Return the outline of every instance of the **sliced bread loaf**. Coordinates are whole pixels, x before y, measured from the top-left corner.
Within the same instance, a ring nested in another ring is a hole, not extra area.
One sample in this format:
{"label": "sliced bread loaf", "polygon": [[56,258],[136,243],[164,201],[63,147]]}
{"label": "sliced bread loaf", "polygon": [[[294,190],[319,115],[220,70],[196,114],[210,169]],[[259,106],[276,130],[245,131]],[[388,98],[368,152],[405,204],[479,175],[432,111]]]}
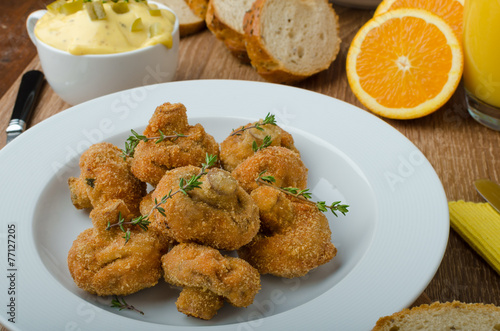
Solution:
{"label": "sliced bread loaf", "polygon": [[210,0],[208,6],[206,17],[206,23],[208,28],[218,39],[223,41],[226,46],[231,52],[235,56],[244,63],[248,63],[250,61],[247,55],[244,36],[243,21],[246,12],[251,9],[254,0]]}
{"label": "sliced bread loaf", "polygon": [[292,83],[306,78],[321,71],[326,70],[335,59],[340,47],[339,28],[338,17],[328,0],[256,0],[253,4],[251,10],[245,14],[243,26],[244,25],[247,52],[252,64],[263,78],[269,81],[279,83]]}
{"label": "sliced bread loaf", "polygon": [[205,20],[194,13],[185,0],[154,0],[167,6],[175,12],[178,18],[179,22],[179,32],[181,37],[183,37],[200,31],[205,28]]}
{"label": "sliced bread loaf", "polygon": [[452,302],[442,303],[437,302],[430,305],[423,305],[410,309],[406,309],[393,315],[380,318],[376,324],[372,331],[398,331],[431,330],[443,330],[500,331],[500,308],[493,305],[477,304],[467,304],[456,301]]}

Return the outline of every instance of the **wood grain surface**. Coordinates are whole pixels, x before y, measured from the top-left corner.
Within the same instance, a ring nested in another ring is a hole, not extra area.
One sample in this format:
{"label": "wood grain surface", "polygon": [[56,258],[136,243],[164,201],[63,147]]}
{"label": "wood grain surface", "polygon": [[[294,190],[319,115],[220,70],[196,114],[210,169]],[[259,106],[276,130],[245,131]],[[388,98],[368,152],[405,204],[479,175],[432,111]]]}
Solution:
{"label": "wood grain surface", "polygon": [[[418,147],[428,159],[436,171],[444,187],[448,200],[482,201],[471,183],[476,179],[485,177],[500,183],[500,133],[489,129],[475,122],[466,112],[462,87],[460,85],[453,97],[438,111],[421,119],[402,121],[383,119],[398,130]],[[452,301],[492,303],[500,306],[500,276],[451,229],[449,240],[442,262],[433,279],[414,305],[436,301]],[[0,82],[0,148],[5,145],[6,137],[4,133],[9,120],[22,73],[27,70],[40,67],[36,52],[25,31],[24,22],[30,12],[43,7],[48,1],[23,1],[5,0],[0,3],[0,26],[3,36],[0,40],[0,68],[2,75]],[[206,30],[198,34],[181,39],[180,60],[175,80],[212,79],[234,79],[256,81],[263,81],[249,65],[240,64],[210,32]],[[334,7],[340,19],[341,49],[337,59],[328,70],[320,73],[296,85],[298,87],[318,92],[347,102],[366,110],[354,96],[348,84],[345,71],[346,54],[351,40],[360,27],[373,16],[373,11],[352,9],[339,6]],[[50,86],[45,85],[42,96],[30,125],[35,125],[54,114],[70,107],[51,91]]]}

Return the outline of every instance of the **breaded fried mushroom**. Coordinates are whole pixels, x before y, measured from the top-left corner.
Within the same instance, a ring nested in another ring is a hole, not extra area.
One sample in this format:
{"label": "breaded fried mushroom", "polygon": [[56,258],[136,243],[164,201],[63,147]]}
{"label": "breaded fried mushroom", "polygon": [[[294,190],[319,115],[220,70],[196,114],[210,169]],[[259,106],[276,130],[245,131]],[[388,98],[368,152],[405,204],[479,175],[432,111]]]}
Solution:
{"label": "breaded fried mushroom", "polygon": [[264,176],[273,176],[276,180],[275,185],[279,187],[295,187],[304,190],[307,186],[307,174],[308,170],[303,163],[298,154],[284,147],[268,147],[259,151],[244,161],[236,167],[231,174],[248,193],[255,189],[259,186],[256,180],[265,170]]}
{"label": "breaded fried mushroom", "polygon": [[88,208],[94,208],[112,199],[122,199],[134,216],[139,214],[139,204],[142,198],[146,193],[146,184],[142,182],[131,173],[129,163],[122,158],[120,149],[112,144],[103,142],[92,145],[81,155],[79,165],[81,173],[79,177],[73,177],[69,178],[68,183],[70,189],[72,202],[75,207],[79,209]]}
{"label": "breaded fried mushroom", "polygon": [[131,168],[134,175],[141,180],[150,184],[156,186],[167,170],[189,165],[200,166],[205,160],[206,154],[219,156],[219,146],[213,137],[206,132],[201,124],[197,124],[193,126],[189,125],[186,113],[186,109],[184,105],[180,103],[172,104],[169,102],[157,107],[148,124],[148,125],[142,134],[148,138],[161,137],[162,133],[166,136],[174,136],[174,138],[167,138],[161,141],[154,139],[146,141],[140,141],[136,148],[131,161]]}
{"label": "breaded fried mushroom", "polygon": [[243,130],[236,134],[234,132],[223,141],[220,146],[220,152],[221,166],[226,170],[231,172],[241,163],[246,159],[254,154],[253,143],[260,147],[264,142],[264,138],[268,135],[271,139],[271,146],[281,146],[299,154],[298,150],[296,149],[292,135],[276,125],[268,124],[259,126],[262,130],[256,128],[244,129],[254,125],[260,121],[253,123],[249,123],[238,130]]}
{"label": "breaded fried mushroom", "polygon": [[238,255],[257,269],[262,274],[271,274],[277,276],[289,278],[304,276],[312,269],[328,262],[336,255],[337,250],[331,242],[331,233],[326,216],[315,206],[285,194],[273,187],[263,186],[251,192],[251,196],[260,208],[261,230],[254,238],[252,242],[238,250]]}
{"label": "breaded fried mushroom", "polygon": [[246,307],[253,303],[255,296],[260,289],[260,276],[257,270],[245,261],[239,258],[224,256],[216,249],[192,243],[183,243],[176,246],[169,252],[162,257],[162,264],[164,272],[164,277],[167,282],[176,286],[185,287],[176,303],[178,310],[188,315],[206,319],[211,319],[222,306],[222,298],[237,307]]}
{"label": "breaded fried mushroom", "polygon": [[[151,213],[155,206],[155,202],[153,196],[154,191],[149,192],[141,201],[140,206],[141,215],[151,215],[147,218],[151,223],[155,216]],[[176,242],[169,228],[163,225],[160,232],[159,228],[156,228],[157,232],[161,235],[164,241],[168,242],[169,247],[176,243]]]}
{"label": "breaded fried mushroom", "polygon": [[[200,187],[186,192],[173,195],[160,206],[165,212],[154,211],[151,218],[151,226],[164,233],[166,237],[171,235],[177,242],[195,242],[219,249],[234,250],[250,242],[258,231],[260,225],[258,208],[248,194],[240,186],[230,173],[218,168],[211,168],[199,179]],[[152,198],[161,201],[164,196],[179,190],[181,177],[186,181],[200,173],[201,168],[190,166],[169,170],[161,180],[152,194]]]}
{"label": "breaded fried mushroom", "polygon": [[223,307],[224,302],[224,298],[207,289],[199,287],[184,287],[180,293],[176,303],[178,311],[183,313],[186,315],[195,317],[206,320],[210,320],[215,316],[219,309]]}
{"label": "breaded fried mushroom", "polygon": [[122,230],[118,227],[112,227],[107,231],[108,224],[114,224],[118,222],[120,215],[126,222],[131,220],[132,215],[122,200],[110,200],[92,210],[90,216],[94,226],[82,232],[73,243],[68,255],[68,265],[70,273],[77,286],[90,293],[103,296],[110,295],[126,295],[134,293],[142,289],[154,286],[162,276],[161,257],[166,251],[166,244],[154,229],[143,230],[136,226],[122,225],[130,230],[130,238],[127,243]]}

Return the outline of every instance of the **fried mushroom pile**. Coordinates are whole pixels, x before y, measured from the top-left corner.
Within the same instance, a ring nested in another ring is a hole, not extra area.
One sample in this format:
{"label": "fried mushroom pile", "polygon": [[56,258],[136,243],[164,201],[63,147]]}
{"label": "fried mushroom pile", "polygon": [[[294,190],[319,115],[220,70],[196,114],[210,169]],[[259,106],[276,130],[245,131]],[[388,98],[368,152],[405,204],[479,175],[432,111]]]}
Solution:
{"label": "fried mushroom pile", "polygon": [[[157,107],[142,135],[136,133],[128,139],[123,151],[108,143],[95,144],[82,154],[80,161],[80,177],[70,177],[68,182],[74,207],[91,209],[92,228],[83,231],[74,241],[67,258],[70,273],[77,286],[90,293],[100,295],[128,295],[153,286],[162,279],[174,286],[182,288],[176,304],[178,310],[187,315],[206,320],[212,319],[227,301],[235,307],[246,307],[252,304],[261,287],[260,273],[289,278],[303,276],[313,269],[331,260],[337,253],[331,241],[331,233],[327,219],[314,203],[289,195],[287,189],[306,190],[308,172],[290,134],[275,124],[274,117],[240,127],[222,142],[219,161],[219,145],[200,124],[189,125],[185,105],[166,103]],[[235,252],[238,256],[223,255],[219,250]],[[146,182],[151,185],[148,193]]]}

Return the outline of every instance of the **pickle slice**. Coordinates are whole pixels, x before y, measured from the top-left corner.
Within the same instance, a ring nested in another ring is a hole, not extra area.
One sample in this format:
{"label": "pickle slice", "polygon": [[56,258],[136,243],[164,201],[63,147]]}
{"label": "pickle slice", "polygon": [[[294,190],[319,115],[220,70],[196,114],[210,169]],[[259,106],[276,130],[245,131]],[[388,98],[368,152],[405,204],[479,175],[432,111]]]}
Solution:
{"label": "pickle slice", "polygon": [[59,12],[65,15],[70,15],[82,10],[83,6],[83,0],[75,0],[71,2],[66,2],[59,8]]}
{"label": "pickle slice", "polygon": [[57,14],[60,12],[60,8],[65,4],[65,0],[57,0],[46,6],[46,7],[49,12],[53,14]]}
{"label": "pickle slice", "polygon": [[99,2],[89,2],[85,3],[85,7],[89,16],[91,20],[96,20],[105,19],[106,17],[106,13],[103,6],[102,2],[98,1]]}
{"label": "pickle slice", "polygon": [[112,9],[115,13],[119,14],[123,14],[129,12],[130,9],[129,8],[128,3],[124,2],[117,2],[112,5]]}
{"label": "pickle slice", "polygon": [[150,24],[149,30],[150,38],[157,36],[163,33],[163,30],[161,24],[157,22],[156,22],[151,25]]}
{"label": "pickle slice", "polygon": [[161,10],[156,8],[157,9],[151,8],[149,10],[150,15],[153,16],[161,16]]}
{"label": "pickle slice", "polygon": [[143,25],[142,20],[140,17],[135,19],[131,26],[131,31],[134,32],[142,31],[144,28],[144,23]]}
{"label": "pickle slice", "polygon": [[105,10],[103,6],[103,2],[99,1],[95,1],[97,2],[92,2],[94,5],[94,10],[99,20],[100,19],[104,19],[106,18],[106,14]]}

